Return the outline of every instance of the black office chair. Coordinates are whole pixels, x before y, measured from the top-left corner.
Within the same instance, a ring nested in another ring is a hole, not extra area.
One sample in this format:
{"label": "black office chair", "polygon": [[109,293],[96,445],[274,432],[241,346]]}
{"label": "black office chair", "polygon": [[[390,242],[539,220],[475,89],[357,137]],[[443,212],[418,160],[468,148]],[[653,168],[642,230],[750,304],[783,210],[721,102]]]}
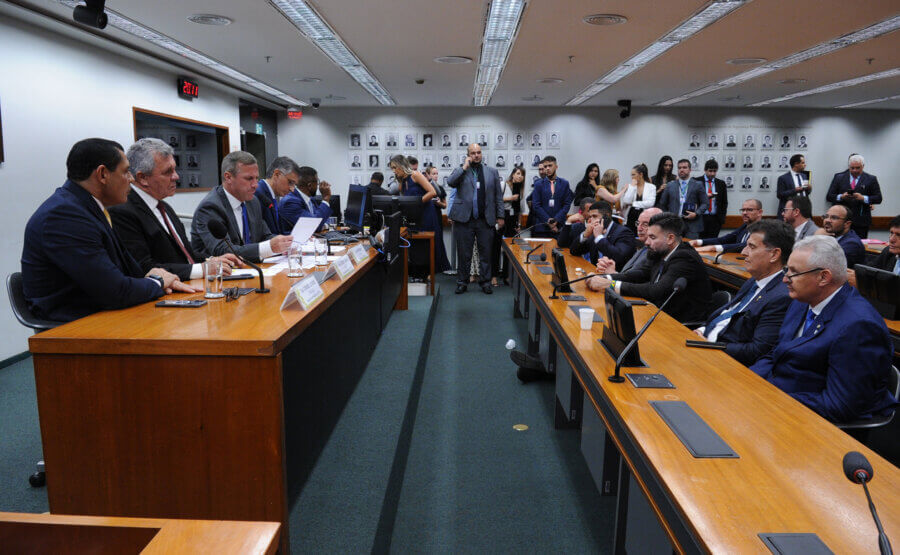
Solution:
{"label": "black office chair", "polygon": [[[711,302],[712,308],[708,314],[711,314],[720,308],[731,302],[732,296],[730,292],[722,290],[714,291],[711,297]],[[707,323],[704,321],[697,321],[693,322],[684,322],[683,325],[693,330]]]}
{"label": "black office chair", "polygon": [[[6,281],[8,296],[15,317],[22,325],[40,332],[59,326],[62,322],[39,319],[30,310],[24,296],[21,272],[16,272],[9,275]],[[42,459],[36,463],[36,472],[29,477],[29,483],[34,487],[41,487],[45,485],[46,481],[44,462]]]}
{"label": "black office chair", "polygon": [[[888,416],[876,416],[870,419],[859,419],[843,423],[835,424],[840,428],[860,442],[865,443],[870,433],[874,429],[889,425],[897,411],[893,411]],[[896,366],[892,366],[891,374],[889,378],[888,389],[897,399],[900,394],[900,371]]]}

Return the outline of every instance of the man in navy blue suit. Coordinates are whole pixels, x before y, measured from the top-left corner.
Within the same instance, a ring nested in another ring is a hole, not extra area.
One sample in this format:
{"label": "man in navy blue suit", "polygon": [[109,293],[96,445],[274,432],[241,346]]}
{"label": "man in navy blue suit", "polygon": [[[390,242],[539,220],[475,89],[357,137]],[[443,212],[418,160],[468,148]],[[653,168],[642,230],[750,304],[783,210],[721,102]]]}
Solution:
{"label": "man in navy blue suit", "polygon": [[584,232],[586,219],[591,206],[596,201],[591,197],[584,197],[579,204],[578,211],[568,216],[565,224],[561,229],[557,238],[557,245],[562,248],[569,248],[579,235]]}
{"label": "man in navy blue suit", "polygon": [[535,223],[539,224],[532,232],[532,236],[556,237],[565,220],[568,210],[574,199],[574,194],[570,189],[568,181],[557,176],[557,162],[555,156],[547,156],[540,162],[544,170],[544,177],[535,184],[532,196],[532,210],[535,215]]}
{"label": "man in navy blue suit", "polygon": [[844,251],[848,268],[852,269],[856,264],[865,263],[865,247],[858,236],[851,228],[850,210],[844,205],[834,205],[828,209],[823,217],[823,227],[826,233],[833,236]]}
{"label": "man in navy blue suit", "polygon": [[126,202],[132,177],[122,145],[105,139],[94,138],[80,141],[73,146],[67,157],[67,181],[40,206],[26,225],[21,263],[25,299],[36,317],[53,321],[68,322],[102,310],[119,309],[150,301],[173,291],[194,293],[198,290],[178,280],[177,276],[160,268],[153,268],[145,273],[121,243],[110,223],[107,208]]}
{"label": "man in navy blue suit", "polygon": [[776,217],[783,220],[783,211],[789,198],[793,196],[810,197],[812,187],[809,181],[810,173],[805,171],[806,165],[805,157],[800,154],[796,154],[790,157],[790,171],[783,174],[778,177],[776,194],[779,200],[778,213]]}
{"label": "man in navy blue suit", "polygon": [[882,202],[882,193],[876,176],[864,172],[865,160],[861,155],[855,154],[848,159],[848,170],[835,174],[826,195],[826,201],[846,206],[850,212],[853,229],[860,238],[867,238],[868,230],[871,224],[871,210],[873,206]]}
{"label": "man in navy blue suit", "polygon": [[758,374],[831,422],[842,422],[889,413],[898,403],[887,389],[891,370],[892,343],[883,319],[868,302],[847,281],[846,262],[842,249],[832,237],[817,235],[796,243],[783,278],[793,301],[788,308],[775,348],[750,368]]}
{"label": "man in navy blue suit", "polygon": [[[293,228],[299,218],[320,218],[321,221],[317,230],[321,229],[324,224],[331,215],[331,209],[329,202],[331,195],[331,185],[325,181],[319,181],[317,171],[313,168],[304,166],[298,169],[298,182],[296,187],[282,199],[279,209],[281,227],[289,233]],[[321,194],[321,199],[316,197],[317,189]]]}
{"label": "man in navy blue suit", "polygon": [[713,312],[704,326],[695,330],[698,335],[713,342],[724,343],[726,353],[745,365],[751,365],[773,348],[778,338],[780,327],[791,300],[786,285],[782,280],[783,266],[787,264],[794,242],[794,231],[782,221],[764,220],[751,224],[748,229],[749,236],[742,253],[745,257],[744,265],[751,276],[737,293],[731,302]]}
{"label": "man in navy blue suit", "polygon": [[588,216],[581,233],[574,237],[570,249],[571,254],[578,256],[589,255],[590,262],[596,265],[601,256],[612,259],[618,267],[623,267],[634,253],[635,249],[635,238],[633,232],[624,225],[614,222],[612,218],[612,208],[607,202],[599,201],[591,205],[588,212]]}
{"label": "man in navy blue suit", "polygon": [[735,230],[722,236],[705,239],[697,239],[690,241],[691,245],[697,247],[698,252],[741,252],[746,244],[749,233],[749,226],[761,220],[763,215],[762,203],[756,199],[748,199],[743,202],[740,211],[743,222],[741,226]]}
{"label": "man in navy blue suit", "polygon": [[677,164],[677,178],[667,184],[660,198],[659,206],[662,210],[679,215],[683,218],[685,225],[685,237],[695,239],[699,237],[704,228],[702,216],[707,213],[709,201],[703,183],[690,178],[691,164],[687,159],[680,159]]}
{"label": "man in navy blue suit", "polygon": [[287,157],[277,157],[267,168],[265,179],[260,179],[254,195],[260,203],[263,218],[272,233],[277,234],[291,231],[291,229],[283,230],[280,224],[279,211],[279,202],[297,186],[299,177],[299,166],[291,159]]}

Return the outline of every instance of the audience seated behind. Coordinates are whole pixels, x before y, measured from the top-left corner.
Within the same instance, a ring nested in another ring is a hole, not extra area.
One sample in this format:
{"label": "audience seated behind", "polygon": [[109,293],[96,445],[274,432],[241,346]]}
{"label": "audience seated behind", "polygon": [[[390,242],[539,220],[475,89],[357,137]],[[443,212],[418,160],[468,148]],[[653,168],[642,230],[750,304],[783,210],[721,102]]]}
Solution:
{"label": "audience seated behind", "polygon": [[783,276],[782,268],[786,265],[794,244],[794,232],[786,223],[776,220],[765,220],[752,223],[748,228],[749,236],[742,253],[745,257],[744,265],[751,275],[730,302],[712,313],[704,326],[695,330],[698,335],[713,342],[725,343],[725,352],[746,366],[751,365],[771,350],[777,341],[781,324],[791,300]]}
{"label": "audience seated behind", "polygon": [[560,231],[557,239],[557,243],[560,248],[569,248],[576,237],[584,231],[585,227],[584,222],[591,205],[595,202],[593,197],[583,197],[577,211],[567,217],[565,224]]}
{"label": "audience seated behind", "polygon": [[851,269],[857,264],[865,262],[865,247],[856,233],[851,229],[852,223],[850,219],[849,209],[845,206],[837,204],[829,208],[823,218],[823,225],[825,233],[834,237],[844,252],[846,259],[847,267]]}
{"label": "audience seated behind", "polygon": [[687,281],[686,289],[674,297],[664,310],[679,322],[696,321],[705,321],[711,309],[712,287],[703,261],[694,249],[682,240],[684,224],[680,216],[672,213],[660,213],[650,219],[647,235],[648,263],[632,269],[626,273],[617,273],[610,275],[596,275],[587,280],[588,287],[596,292],[611,286],[621,295],[641,297],[660,306],[672,293],[675,280],[682,277]]}
{"label": "audience seated behind", "polygon": [[38,208],[26,224],[22,256],[23,292],[30,309],[38,318],[62,322],[71,321],[102,310],[119,309],[153,300],[170,291],[197,292],[194,288],[181,282],[177,276],[161,268],[153,268],[145,273],[113,232],[105,208],[126,202],[132,177],[122,146],[112,141],[96,138],[78,141],[70,151],[66,160],[67,181]]}
{"label": "audience seated behind", "polygon": [[292,229],[282,229],[279,214],[279,203],[297,184],[299,176],[299,167],[292,159],[282,156],[274,159],[267,169],[265,179],[261,179],[254,194],[260,204],[263,218],[272,233],[279,234],[285,232],[289,233]]}
{"label": "audience seated behind", "polygon": [[[331,209],[329,202],[331,195],[331,185],[326,181],[319,182],[317,171],[313,168],[305,166],[299,169],[299,176],[298,183],[294,190],[284,197],[279,208],[282,229],[292,229],[299,218],[320,218],[321,222],[316,229],[320,231],[331,215]],[[317,191],[321,191],[321,198],[316,197]]]}
{"label": "audience seated behind", "polygon": [[255,262],[287,250],[292,240],[291,235],[276,235],[271,232],[263,219],[260,205],[254,194],[258,183],[259,173],[256,159],[248,152],[236,151],[225,156],[222,163],[222,183],[207,194],[198,205],[192,221],[192,249],[202,258],[222,255],[230,251],[225,239],[215,239],[208,229],[209,221],[216,220],[223,224],[227,230],[229,239],[239,257]]}
{"label": "audience seated behind", "polygon": [[796,243],[789,259],[785,277],[792,302],[787,310],[775,348],[751,366],[752,370],[828,420],[839,423],[888,413],[898,404],[887,388],[891,369],[892,343],[884,321],[871,305],[847,282],[846,259],[840,246],[833,237],[818,235]]}
{"label": "audience seated behind", "polygon": [[570,249],[571,254],[578,256],[587,256],[594,265],[602,255],[615,261],[617,265],[623,266],[635,252],[635,238],[633,232],[622,224],[614,221],[612,217],[612,208],[607,202],[599,201],[590,206],[587,221],[582,226],[581,232],[573,237]]}
{"label": "audience seated behind", "polygon": [[[178,176],[172,147],[159,139],[145,138],[139,140],[128,149],[127,155],[134,180],[125,203],[108,208],[114,231],[145,273],[157,266],[175,274],[183,281],[200,278],[203,274],[201,260],[192,249],[183,225],[170,205],[163,200],[175,193]],[[221,260],[226,275],[231,273],[231,267],[242,265],[236,256],[229,253],[216,258]]]}
{"label": "audience seated behind", "polygon": [[761,220],[763,214],[762,203],[756,199],[749,199],[742,202],[741,215],[743,222],[741,226],[735,230],[722,236],[713,238],[703,239],[697,239],[690,241],[691,245],[697,247],[698,252],[741,252],[746,244],[749,233],[748,229],[750,225]]}

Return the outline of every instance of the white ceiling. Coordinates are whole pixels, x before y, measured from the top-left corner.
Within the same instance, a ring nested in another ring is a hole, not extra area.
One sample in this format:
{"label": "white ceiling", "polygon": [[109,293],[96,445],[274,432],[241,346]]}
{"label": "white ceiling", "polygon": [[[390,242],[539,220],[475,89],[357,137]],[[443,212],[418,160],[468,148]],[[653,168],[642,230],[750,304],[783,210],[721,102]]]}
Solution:
{"label": "white ceiling", "polygon": [[[705,5],[706,0],[529,0],[517,40],[490,106],[560,106],[603,74],[652,43]],[[727,65],[728,58],[759,57],[774,60],[900,14],[898,0],[753,0],[583,104],[587,106],[611,106],[620,98],[631,98],[636,106],[648,106],[690,92],[755,67]],[[488,0],[318,0],[315,7],[393,96],[399,106],[471,106],[476,64],[448,65],[433,63],[434,57],[450,55],[468,56],[477,62]],[[107,7],[298,98],[320,97],[324,106],[377,106],[377,102],[307,40],[266,0],[107,0]],[[879,38],[674,105],[738,107],[843,80],[900,67],[900,30]],[[890,78],[824,94],[813,95],[771,105],[775,107],[806,107],[823,108],[900,94],[900,78]],[[212,75],[206,69],[110,27],[100,33],[159,55],[201,75]],[[16,0],[12,2],[71,22],[71,10],[52,0]],[[629,19],[625,25],[598,28],[581,22],[585,15],[597,13],[622,14]],[[197,25],[186,20],[193,13],[215,13],[235,20],[225,28]],[[900,99],[872,104],[865,108],[900,109]],[[565,79],[562,84],[539,84],[536,80],[548,77]],[[802,85],[782,85],[777,82],[790,78],[807,79]],[[298,77],[322,78],[318,84],[296,83]],[[545,98],[540,102],[526,102],[521,98],[536,95]],[[328,100],[328,94],[347,97],[342,101]]]}

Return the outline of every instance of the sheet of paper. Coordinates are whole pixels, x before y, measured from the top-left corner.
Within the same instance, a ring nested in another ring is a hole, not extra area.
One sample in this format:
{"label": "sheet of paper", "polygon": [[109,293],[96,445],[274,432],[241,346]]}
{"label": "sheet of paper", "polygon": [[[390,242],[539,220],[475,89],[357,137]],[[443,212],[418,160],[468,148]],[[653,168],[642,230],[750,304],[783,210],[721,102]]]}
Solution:
{"label": "sheet of paper", "polygon": [[523,238],[527,241],[540,242],[548,242],[552,240],[551,238],[539,238],[527,237],[529,238]]}
{"label": "sheet of paper", "polygon": [[335,253],[339,253],[344,251],[348,247],[344,246],[332,246],[331,248],[331,252]]}
{"label": "sheet of paper", "polygon": [[306,243],[321,223],[321,218],[299,218],[291,232],[291,235],[294,243],[302,244]]}

